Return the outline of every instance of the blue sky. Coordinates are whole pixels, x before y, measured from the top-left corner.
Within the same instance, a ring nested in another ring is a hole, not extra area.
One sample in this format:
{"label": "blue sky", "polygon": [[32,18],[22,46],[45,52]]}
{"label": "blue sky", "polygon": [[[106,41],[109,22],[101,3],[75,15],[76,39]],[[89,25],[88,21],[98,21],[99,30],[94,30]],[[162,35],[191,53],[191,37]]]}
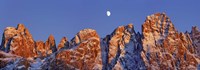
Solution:
{"label": "blue sky", "polygon": [[[55,1],[51,0],[31,0],[33,1],[27,0],[1,0],[0,3],[0,41],[4,30],[7,26],[12,26],[16,27],[18,23],[23,23],[29,30],[33,36],[34,40],[39,40],[46,41],[49,35],[53,34],[56,39],[57,44],[64,35],[69,39],[75,36],[76,33],[85,28],[91,28],[96,30],[101,37],[105,37],[106,35],[111,33],[115,28],[121,25],[126,25],[133,22],[136,31],[141,31],[141,27],[147,15],[150,15],[157,12],[165,12],[170,18],[174,24],[177,30],[184,32],[188,29],[190,31],[192,26],[196,26],[200,27],[200,0],[59,0]],[[106,11],[110,9],[111,15],[110,17],[106,16]]]}

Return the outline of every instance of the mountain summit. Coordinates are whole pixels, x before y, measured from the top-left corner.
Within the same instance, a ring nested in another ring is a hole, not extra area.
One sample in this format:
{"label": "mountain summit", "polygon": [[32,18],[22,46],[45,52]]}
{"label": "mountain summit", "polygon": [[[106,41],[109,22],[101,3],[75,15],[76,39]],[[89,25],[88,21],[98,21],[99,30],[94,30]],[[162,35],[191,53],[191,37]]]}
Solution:
{"label": "mountain summit", "polygon": [[23,24],[18,24],[17,28],[13,27],[6,27],[2,36],[2,41],[0,47],[0,69],[5,70],[66,70],[125,70],[167,70],[165,69],[174,70],[195,70],[199,69],[200,59],[200,32],[196,26],[192,27],[192,31],[186,31],[185,33],[177,31],[169,17],[164,13],[156,13],[146,17],[146,19],[142,25],[142,33],[134,31],[134,25],[130,24],[117,27],[112,33],[107,35],[102,39],[95,30],[91,29],[86,29],[80,30],[70,41],[65,37],[63,37],[58,45],[56,45],[55,40],[53,35],[50,35],[45,42],[41,41],[35,41],[32,36],[28,30]]}

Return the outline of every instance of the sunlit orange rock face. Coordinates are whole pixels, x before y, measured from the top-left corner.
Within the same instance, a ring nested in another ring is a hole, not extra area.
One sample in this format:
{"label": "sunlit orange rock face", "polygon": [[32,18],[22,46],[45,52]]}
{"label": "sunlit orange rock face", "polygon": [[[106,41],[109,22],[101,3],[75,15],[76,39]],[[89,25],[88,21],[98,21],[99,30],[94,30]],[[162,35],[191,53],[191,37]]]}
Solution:
{"label": "sunlit orange rock face", "polygon": [[45,47],[47,55],[51,55],[53,53],[57,51],[55,40],[53,36],[54,35],[50,35],[48,38],[48,39],[45,43]]}
{"label": "sunlit orange rock face", "polygon": [[[85,29],[83,30],[82,30],[75,36],[79,38],[74,38],[70,43],[75,42],[72,48],[64,50],[59,53],[58,54],[56,57],[56,62],[57,64],[59,60],[60,61],[66,64],[68,64],[72,66],[73,67],[83,70],[101,70],[102,68],[101,52],[100,43],[100,39],[98,35],[95,30],[89,29]],[[67,67],[63,67],[61,68],[65,68]]]}
{"label": "sunlit orange rock face", "polygon": [[34,41],[31,34],[29,32],[27,28],[24,28],[26,27],[22,24],[18,24],[17,28],[11,27],[7,27],[4,31],[1,47],[4,51],[14,54],[24,57],[28,58],[29,57],[35,57],[36,55],[35,48],[34,48],[35,46]]}
{"label": "sunlit orange rock face", "polygon": [[43,41],[37,41],[35,44],[36,51],[38,55],[38,57],[48,56],[46,54],[46,50],[47,50]]}
{"label": "sunlit orange rock face", "polygon": [[63,37],[58,45],[58,50],[62,49],[66,49],[69,48],[69,43],[66,37]]}
{"label": "sunlit orange rock face", "polygon": [[27,58],[31,58],[41,56],[45,56],[46,58],[46,56],[51,54],[56,51],[57,51],[57,50],[54,38],[51,34],[48,39],[44,44],[42,41],[35,42],[32,37],[32,36],[29,32],[27,28],[22,24],[18,24],[17,28],[13,27],[7,27],[4,31],[2,40],[1,49],[2,50],[6,52],[7,52],[20,56]]}
{"label": "sunlit orange rock face", "polygon": [[48,56],[57,51],[57,50],[54,37],[52,36],[54,35],[50,35],[45,43],[42,41],[36,41],[35,46],[37,54],[37,57],[39,57],[43,58]]}
{"label": "sunlit orange rock face", "polygon": [[184,69],[188,70],[187,69],[191,70],[196,69],[196,68],[199,62],[198,56],[195,55],[197,50],[195,48],[192,43],[192,41],[190,38],[189,34],[179,33],[174,27],[174,26],[169,18],[170,17],[167,17],[165,13],[157,13],[147,17],[147,18],[142,26],[142,31],[144,38],[142,39],[143,45],[143,50],[141,55],[145,63],[145,65],[147,68],[147,69],[151,70],[153,69],[158,70],[171,69],[169,70],[179,69],[183,70]]}

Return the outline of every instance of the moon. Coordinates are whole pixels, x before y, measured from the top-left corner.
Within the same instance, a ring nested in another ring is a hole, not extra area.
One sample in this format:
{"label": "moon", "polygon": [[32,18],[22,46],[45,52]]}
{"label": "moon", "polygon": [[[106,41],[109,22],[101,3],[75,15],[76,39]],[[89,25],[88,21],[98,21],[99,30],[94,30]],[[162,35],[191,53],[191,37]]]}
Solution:
{"label": "moon", "polygon": [[107,16],[110,16],[111,14],[111,12],[109,11],[107,11]]}

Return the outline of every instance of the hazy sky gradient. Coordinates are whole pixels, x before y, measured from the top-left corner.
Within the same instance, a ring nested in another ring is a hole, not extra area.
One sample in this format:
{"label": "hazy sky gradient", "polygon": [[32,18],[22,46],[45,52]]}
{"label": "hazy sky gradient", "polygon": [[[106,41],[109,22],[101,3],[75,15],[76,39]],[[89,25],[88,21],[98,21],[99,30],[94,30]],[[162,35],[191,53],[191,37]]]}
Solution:
{"label": "hazy sky gradient", "polygon": [[[35,41],[39,40],[46,41],[49,35],[53,34],[56,39],[56,42],[59,43],[62,37],[65,36],[69,39],[75,36],[76,33],[85,28],[91,28],[96,30],[101,37],[105,37],[106,35],[111,33],[115,28],[121,25],[126,25],[133,22],[136,31],[141,31],[141,26],[147,16],[157,12],[165,12],[170,18],[174,24],[177,30],[184,32],[188,29],[190,31],[192,26],[196,26],[200,27],[200,0],[56,0],[58,1],[42,0],[1,0],[0,3],[0,42],[4,29],[9,26],[13,26],[16,27],[18,23],[22,23],[29,29]],[[110,17],[106,16],[106,11],[110,9],[111,15]]]}

